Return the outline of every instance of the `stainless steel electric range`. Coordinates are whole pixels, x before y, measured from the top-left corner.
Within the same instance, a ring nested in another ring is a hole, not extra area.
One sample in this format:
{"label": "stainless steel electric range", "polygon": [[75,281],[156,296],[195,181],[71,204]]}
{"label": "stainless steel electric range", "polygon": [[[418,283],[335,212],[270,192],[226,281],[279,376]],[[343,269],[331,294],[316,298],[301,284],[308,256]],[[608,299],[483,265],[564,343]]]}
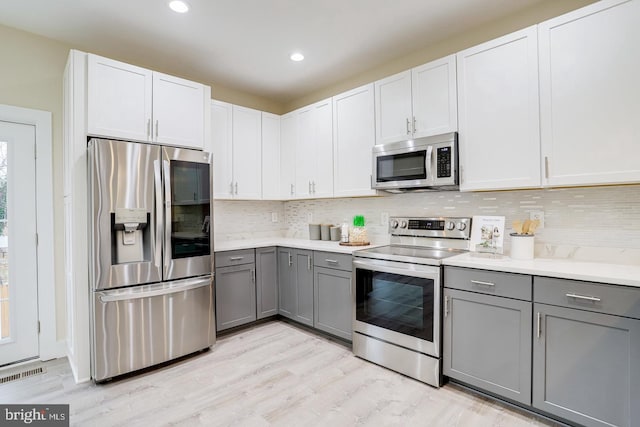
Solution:
{"label": "stainless steel electric range", "polygon": [[465,217],[406,218],[394,217],[389,221],[390,245],[354,252],[353,269],[353,284],[355,291],[353,330],[353,353],[360,357],[437,387],[442,384],[441,354],[442,260],[469,250],[471,218]]}

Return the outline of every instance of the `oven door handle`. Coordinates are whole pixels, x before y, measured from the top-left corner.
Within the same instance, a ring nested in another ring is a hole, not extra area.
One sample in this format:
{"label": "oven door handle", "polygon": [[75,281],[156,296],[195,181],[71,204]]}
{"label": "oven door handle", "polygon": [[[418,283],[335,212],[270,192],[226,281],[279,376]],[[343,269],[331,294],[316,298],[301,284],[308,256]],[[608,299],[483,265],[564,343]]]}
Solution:
{"label": "oven door handle", "polygon": [[[398,266],[386,264],[385,265],[368,261],[354,260],[353,263],[354,268],[359,268],[376,272],[388,273],[421,278],[433,279],[437,279],[440,273],[439,267],[419,265],[415,264],[399,264]],[[412,266],[410,268],[404,267],[406,265]]]}
{"label": "oven door handle", "polygon": [[432,158],[433,146],[429,145],[427,148],[426,159],[426,174],[427,178],[429,181],[433,181],[433,178],[431,174],[431,168]]}

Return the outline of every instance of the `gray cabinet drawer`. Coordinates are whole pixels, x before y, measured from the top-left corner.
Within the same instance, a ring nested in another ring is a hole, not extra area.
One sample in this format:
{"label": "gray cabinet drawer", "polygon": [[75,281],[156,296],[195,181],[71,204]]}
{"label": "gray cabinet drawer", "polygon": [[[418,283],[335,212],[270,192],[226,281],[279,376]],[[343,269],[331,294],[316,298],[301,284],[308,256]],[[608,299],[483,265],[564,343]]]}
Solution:
{"label": "gray cabinet drawer", "polygon": [[534,281],[534,301],[551,305],[567,307],[640,319],[640,289],[636,288],[596,283],[535,276]]}
{"label": "gray cabinet drawer", "polygon": [[250,263],[254,263],[255,257],[254,249],[242,249],[244,250],[239,250],[219,252],[215,253],[215,267],[221,267],[237,265]]}
{"label": "gray cabinet drawer", "polygon": [[327,252],[314,251],[314,266],[324,267],[343,270],[348,271],[352,271],[352,256],[348,254],[342,254]]}
{"label": "gray cabinet drawer", "polygon": [[444,276],[444,285],[445,287],[505,297],[530,301],[532,298],[532,277],[527,275],[488,271],[467,268],[451,267],[445,267]]}

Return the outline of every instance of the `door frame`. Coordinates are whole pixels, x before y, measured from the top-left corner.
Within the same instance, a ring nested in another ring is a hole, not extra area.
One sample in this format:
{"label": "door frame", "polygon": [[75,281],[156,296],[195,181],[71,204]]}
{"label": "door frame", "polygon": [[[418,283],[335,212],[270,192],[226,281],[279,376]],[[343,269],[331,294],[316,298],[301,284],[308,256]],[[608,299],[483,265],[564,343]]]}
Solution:
{"label": "door frame", "polygon": [[48,360],[64,356],[65,352],[64,339],[58,341],[57,336],[56,313],[56,281],[54,263],[54,221],[52,213],[54,212],[53,195],[52,140],[52,113],[45,111],[0,104],[0,120],[20,124],[35,126],[36,166],[36,221],[38,237],[37,250],[38,302],[38,318],[40,322],[40,332],[38,336],[39,346],[39,360]]}

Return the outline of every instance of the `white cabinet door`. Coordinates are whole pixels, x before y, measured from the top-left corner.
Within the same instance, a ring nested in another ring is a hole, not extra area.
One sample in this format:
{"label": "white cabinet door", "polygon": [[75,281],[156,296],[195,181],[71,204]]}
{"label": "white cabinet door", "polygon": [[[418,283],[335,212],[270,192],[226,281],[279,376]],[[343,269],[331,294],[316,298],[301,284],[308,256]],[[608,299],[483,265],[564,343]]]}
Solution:
{"label": "white cabinet door", "polygon": [[315,131],[315,110],[313,104],[297,111],[297,139],[295,142],[295,176],[296,198],[308,198],[312,197],[312,183],[315,173],[316,156]]}
{"label": "white cabinet door", "polygon": [[213,151],[213,164],[214,198],[219,199],[233,198],[233,172],[232,168],[233,162],[232,113],[232,105],[223,101],[211,100],[211,135]]}
{"label": "white cabinet door", "polygon": [[334,197],[364,196],[376,195],[376,191],[371,189],[372,159],[372,149],[375,143],[374,106],[374,84],[368,84],[333,97],[333,103],[334,185]]}
{"label": "white cabinet door", "polygon": [[260,200],[262,195],[261,180],[262,173],[261,168],[262,159],[261,144],[261,112],[253,109],[233,105],[233,166],[234,188],[234,197],[241,199]]}
{"label": "white cabinet door", "polygon": [[536,26],[525,29],[457,53],[458,79],[459,147],[461,178],[460,189],[464,191],[527,188],[541,186],[539,123],[537,42]]}
{"label": "white cabinet door", "polygon": [[456,77],[456,58],[454,54],[412,69],[412,96],[413,116],[412,129],[414,138],[441,134],[457,131],[457,100]]}
{"label": "white cabinet door", "polygon": [[404,140],[411,137],[412,116],[411,95],[411,70],[406,71],[375,82],[375,115],[376,143],[380,144]]}
{"label": "white cabinet door", "polygon": [[262,199],[275,200],[281,199],[280,184],[280,116],[273,114],[262,112]]}
{"label": "white cabinet door", "polygon": [[333,129],[332,98],[314,104],[315,138],[315,157],[314,161],[315,165],[312,183],[312,196],[316,198],[333,197],[334,192],[333,171]]}
{"label": "white cabinet door", "polygon": [[87,110],[87,119],[88,131],[90,135],[119,138],[136,141],[151,141],[152,99],[152,72],[146,69],[94,55],[89,53],[88,57]]}
{"label": "white cabinet door", "polygon": [[539,24],[540,59],[540,84],[542,153],[545,161],[544,185],[557,186],[626,183],[640,182],[640,87],[638,80],[640,73],[640,1],[599,1],[597,3]]}
{"label": "white cabinet door", "polygon": [[160,73],[154,72],[153,77],[153,140],[158,143],[176,146],[180,146],[197,149],[203,149],[204,145],[205,102],[210,102],[204,98],[205,89],[202,84],[171,76]]}
{"label": "white cabinet door", "polygon": [[283,199],[291,199],[295,197],[296,191],[295,185],[296,163],[297,119],[297,112],[296,111],[283,115],[281,118],[280,165],[280,184],[281,188],[280,192]]}

